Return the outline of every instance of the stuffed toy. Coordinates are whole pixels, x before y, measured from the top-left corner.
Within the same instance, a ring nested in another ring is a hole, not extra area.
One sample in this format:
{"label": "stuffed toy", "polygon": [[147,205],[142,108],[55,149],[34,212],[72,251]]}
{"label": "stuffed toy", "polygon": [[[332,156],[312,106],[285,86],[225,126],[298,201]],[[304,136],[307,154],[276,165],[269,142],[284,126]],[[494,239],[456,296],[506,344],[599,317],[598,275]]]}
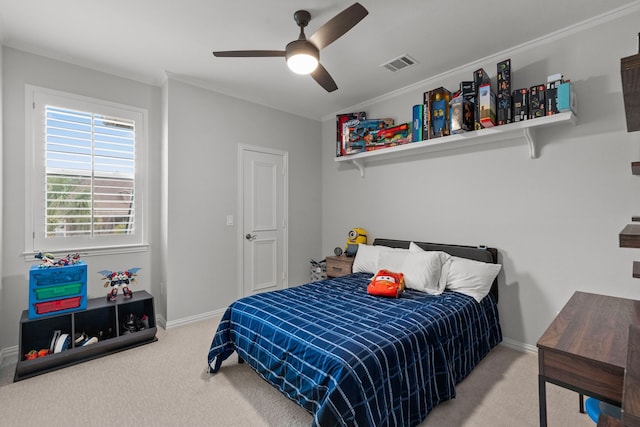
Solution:
{"label": "stuffed toy", "polygon": [[365,230],[361,228],[356,227],[348,232],[348,237],[346,243],[344,252],[346,256],[352,257],[356,254],[359,243],[366,244],[367,242],[367,234]]}
{"label": "stuffed toy", "polygon": [[377,273],[369,284],[367,290],[368,294],[372,295],[398,298],[404,290],[405,286],[403,273],[398,273],[389,271],[384,269],[377,272]]}

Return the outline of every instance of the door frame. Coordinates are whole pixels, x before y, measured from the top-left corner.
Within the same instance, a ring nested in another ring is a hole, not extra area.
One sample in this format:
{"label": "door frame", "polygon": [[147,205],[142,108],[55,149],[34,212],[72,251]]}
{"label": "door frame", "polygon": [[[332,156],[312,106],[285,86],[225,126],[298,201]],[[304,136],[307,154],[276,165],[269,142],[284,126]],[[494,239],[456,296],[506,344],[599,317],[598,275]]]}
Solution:
{"label": "door frame", "polygon": [[238,165],[237,169],[238,173],[237,204],[237,261],[237,273],[238,277],[237,290],[238,299],[244,297],[244,192],[244,167],[245,153],[249,151],[274,155],[281,156],[283,161],[283,171],[285,178],[283,184],[284,190],[283,201],[284,221],[283,238],[283,274],[284,272],[283,284],[284,288],[288,288],[288,214],[288,201],[289,197],[288,174],[288,152],[286,151],[246,144],[238,144]]}

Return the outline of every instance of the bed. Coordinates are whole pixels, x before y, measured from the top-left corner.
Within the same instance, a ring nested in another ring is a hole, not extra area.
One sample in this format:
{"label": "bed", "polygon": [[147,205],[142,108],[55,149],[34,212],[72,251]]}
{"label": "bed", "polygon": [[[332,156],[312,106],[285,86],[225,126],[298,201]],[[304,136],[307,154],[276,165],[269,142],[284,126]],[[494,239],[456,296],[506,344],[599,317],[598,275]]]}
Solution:
{"label": "bed", "polygon": [[[491,279],[490,290],[482,299],[446,289],[438,295],[407,289],[399,299],[377,297],[367,294],[367,285],[373,275],[369,273],[357,272],[350,275],[242,298],[231,304],[222,317],[208,353],[209,371],[215,374],[223,361],[236,351],[240,361],[245,361],[263,378],[313,415],[313,426],[414,426],[420,423],[437,404],[455,397],[455,388],[502,338],[497,308],[498,296],[497,278]],[[484,265],[497,264],[497,251],[491,248],[376,239],[375,246],[407,249],[416,245],[424,251],[441,251],[458,258],[479,261]]]}

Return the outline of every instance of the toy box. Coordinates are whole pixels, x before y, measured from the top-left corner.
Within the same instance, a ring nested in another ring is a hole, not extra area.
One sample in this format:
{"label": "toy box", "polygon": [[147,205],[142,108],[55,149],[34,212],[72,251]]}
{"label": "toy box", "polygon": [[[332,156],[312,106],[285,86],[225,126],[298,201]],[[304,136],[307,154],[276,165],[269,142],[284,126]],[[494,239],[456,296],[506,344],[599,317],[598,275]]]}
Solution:
{"label": "toy box", "polygon": [[451,118],[451,133],[455,134],[469,131],[474,129],[473,110],[473,103],[461,94],[451,100],[451,110],[450,114]]}
{"label": "toy box", "polygon": [[474,127],[476,130],[481,129],[484,127],[481,122],[480,117],[480,108],[479,93],[481,85],[490,85],[491,81],[489,76],[484,69],[480,68],[473,73],[474,84],[476,89],[476,93],[474,113]]}
{"label": "toy box", "polygon": [[557,107],[559,112],[571,111],[575,114],[577,114],[577,105],[575,93],[573,89],[573,85],[569,81],[559,84],[557,91]]}
{"label": "toy box", "polygon": [[370,151],[408,143],[409,141],[409,135],[410,123],[405,123],[403,124],[397,125],[377,130],[370,142],[365,145],[365,150]]}
{"label": "toy box", "polygon": [[555,74],[557,75],[548,76],[546,85],[546,89],[545,100],[546,104],[545,111],[546,115],[551,115],[559,113],[557,102],[557,89],[564,81],[561,74]]}
{"label": "toy box", "polygon": [[474,81],[462,81],[461,83],[460,81],[460,86],[459,91],[462,96],[468,99],[475,99],[477,92],[476,86]]}
{"label": "toy box", "polygon": [[483,85],[489,84],[491,83],[489,75],[486,72],[483,68],[477,69],[479,70],[474,71],[474,83],[477,90],[479,90],[480,86]]}
{"label": "toy box", "polygon": [[541,85],[536,85],[531,87],[529,91],[529,119],[537,118],[545,116],[545,85],[543,84]]}
{"label": "toy box", "polygon": [[497,64],[497,94],[503,94],[510,95],[511,91],[511,64],[510,59],[505,59],[507,60],[502,61]]}
{"label": "toy box", "polygon": [[490,84],[480,85],[478,101],[480,116],[480,123],[484,128],[491,127],[495,126],[496,122],[496,107],[495,94],[491,90]]}
{"label": "toy box", "polygon": [[422,123],[423,127],[422,138],[424,140],[428,140],[430,136],[429,137],[430,119],[430,110],[429,91],[423,93],[423,118]]}
{"label": "toy box", "polygon": [[336,157],[342,156],[346,154],[346,148],[343,144],[343,131],[345,124],[352,120],[358,120],[358,121],[366,119],[366,114],[363,112],[356,113],[352,113],[340,114],[336,115],[336,126],[337,130],[336,149]]}
{"label": "toy box", "polygon": [[417,104],[412,107],[412,115],[411,138],[411,142],[418,142],[423,140],[423,104]]}
{"label": "toy box", "polygon": [[511,95],[503,93],[498,93],[496,96],[497,118],[497,125],[502,125],[507,124],[512,122],[512,108]]}
{"label": "toy box", "polygon": [[29,277],[29,319],[35,319],[43,316],[59,314],[86,309],[87,300],[87,266],[82,260],[75,265],[44,267],[35,265],[30,268]]}
{"label": "toy box", "polygon": [[366,151],[366,145],[377,141],[377,131],[394,125],[394,119],[388,118],[383,119],[359,120],[352,120],[344,125],[343,134],[344,145],[346,148],[346,154],[352,154]]}
{"label": "toy box", "polygon": [[451,97],[451,92],[441,86],[439,88],[429,91],[429,121],[429,139],[450,135],[450,116],[449,105]]}
{"label": "toy box", "polygon": [[524,88],[513,91],[512,97],[513,113],[513,121],[516,122],[527,120],[529,115],[529,88]]}

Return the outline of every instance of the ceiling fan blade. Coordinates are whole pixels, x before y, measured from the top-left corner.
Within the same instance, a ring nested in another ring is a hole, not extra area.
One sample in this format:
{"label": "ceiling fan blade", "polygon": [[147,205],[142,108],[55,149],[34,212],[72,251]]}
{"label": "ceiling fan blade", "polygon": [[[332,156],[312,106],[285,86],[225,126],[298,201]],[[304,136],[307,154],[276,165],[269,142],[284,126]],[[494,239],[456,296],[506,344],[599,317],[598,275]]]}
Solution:
{"label": "ceiling fan blade", "polygon": [[331,76],[325,68],[320,64],[318,64],[317,68],[310,74],[313,79],[319,84],[328,92],[332,92],[338,89],[337,85]]}
{"label": "ceiling fan blade", "polygon": [[213,51],[213,55],[217,57],[285,57],[285,51],[281,50],[244,50],[242,51]]}
{"label": "ceiling fan blade", "polygon": [[356,2],[351,6],[341,12],[323,25],[310,37],[307,39],[310,41],[320,49],[324,48],[342,36],[352,28],[366,16],[368,15],[368,11],[361,4]]}

